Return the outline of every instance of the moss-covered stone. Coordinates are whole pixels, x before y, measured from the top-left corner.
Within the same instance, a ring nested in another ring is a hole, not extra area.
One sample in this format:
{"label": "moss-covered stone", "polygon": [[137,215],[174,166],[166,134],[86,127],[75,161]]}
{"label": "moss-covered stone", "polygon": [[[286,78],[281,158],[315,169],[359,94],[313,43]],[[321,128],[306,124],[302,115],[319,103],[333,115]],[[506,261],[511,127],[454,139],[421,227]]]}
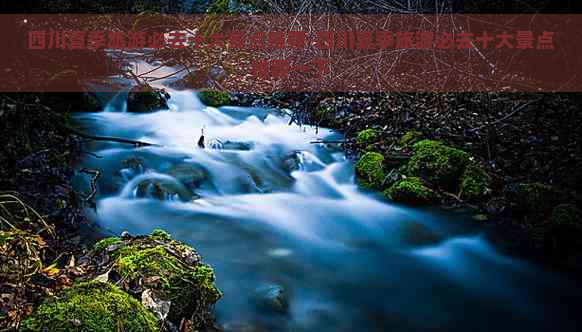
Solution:
{"label": "moss-covered stone", "polygon": [[516,196],[518,205],[523,209],[533,212],[539,212],[547,210],[554,206],[559,196],[558,190],[551,186],[538,183],[519,183],[516,188]]}
{"label": "moss-covered stone", "polygon": [[167,102],[169,95],[146,84],[133,87],[128,94],[127,107],[128,112],[142,113],[165,109],[169,109]]}
{"label": "moss-covered stone", "polygon": [[393,184],[391,187],[384,191],[385,197],[396,202],[411,205],[425,205],[433,203],[437,200],[438,196],[433,190],[424,185],[421,179],[417,177],[408,177]]}
{"label": "moss-covered stone", "polygon": [[375,143],[378,138],[378,134],[375,130],[370,128],[371,129],[367,129],[360,131],[357,135],[356,140],[358,144],[367,145],[369,145]]}
{"label": "moss-covered stone", "polygon": [[358,182],[362,187],[369,189],[381,189],[382,185],[385,175],[383,168],[383,164],[384,158],[381,154],[374,152],[367,152],[359,159],[355,166],[356,174]]}
{"label": "moss-covered stone", "polygon": [[152,231],[150,235],[153,238],[155,238],[163,240],[171,240],[171,238],[170,234],[165,231],[161,229],[156,229]]}
{"label": "moss-covered stone", "polygon": [[214,107],[218,107],[222,106],[227,105],[230,103],[230,98],[229,94],[225,92],[211,91],[204,91],[199,93],[199,97],[202,102],[206,105]]}
{"label": "moss-covered stone", "polygon": [[467,201],[478,201],[490,194],[491,178],[482,167],[476,164],[472,164],[467,166],[460,179],[460,197]]}
{"label": "moss-covered stone", "polygon": [[122,242],[122,239],[118,237],[109,237],[103,239],[99,241],[94,245],[93,250],[95,253],[99,253],[103,251],[103,250],[112,245],[117,244]]}
{"label": "moss-covered stone", "polygon": [[430,184],[452,191],[456,191],[459,186],[459,179],[470,161],[470,157],[468,153],[458,149],[450,147],[440,142],[431,140],[423,140],[416,143],[412,146],[413,154],[407,165],[407,172],[409,176],[421,177],[430,182]]}
{"label": "moss-covered stone", "polygon": [[161,230],[155,230],[147,237],[137,237],[124,242],[125,245],[106,252],[112,262],[112,270],[122,278],[124,287],[135,290],[135,285],[141,285],[139,290],[152,289],[162,299],[171,303],[168,318],[172,322],[179,324],[183,318],[191,319],[195,328],[202,328],[211,325],[212,319],[211,309],[215,302],[221,297],[221,293],[214,285],[214,274],[211,267],[202,263],[199,255],[190,247],[180,242],[171,239],[169,234]]}
{"label": "moss-covered stone", "polygon": [[138,301],[112,284],[92,281],[79,283],[68,289],[62,291],[55,296],[44,301],[31,316],[24,320],[22,324],[22,331],[84,331],[91,332],[100,331],[104,332],[115,331],[160,331],[156,317]]}
{"label": "moss-covered stone", "polygon": [[423,134],[422,132],[415,130],[410,130],[403,135],[399,141],[399,146],[402,147],[407,147],[412,145],[422,139],[424,135]]}

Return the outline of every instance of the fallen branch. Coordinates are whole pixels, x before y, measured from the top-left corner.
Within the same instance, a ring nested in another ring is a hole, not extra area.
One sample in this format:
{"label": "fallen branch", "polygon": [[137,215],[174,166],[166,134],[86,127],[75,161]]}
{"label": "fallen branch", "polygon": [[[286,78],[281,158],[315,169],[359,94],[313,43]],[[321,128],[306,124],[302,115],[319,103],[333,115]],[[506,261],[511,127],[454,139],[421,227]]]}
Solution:
{"label": "fallen branch", "polygon": [[81,168],[80,172],[92,175],[91,182],[90,181],[91,191],[84,199],[85,202],[88,202],[95,206],[93,199],[97,193],[97,181],[101,175],[101,171],[94,169]]}
{"label": "fallen branch", "polygon": [[66,127],[71,133],[80,137],[87,139],[99,141],[107,141],[128,144],[132,144],[138,147],[149,146],[162,147],[162,145],[140,141],[123,138],[103,136],[91,135],[84,133],[78,131],[70,127]]}

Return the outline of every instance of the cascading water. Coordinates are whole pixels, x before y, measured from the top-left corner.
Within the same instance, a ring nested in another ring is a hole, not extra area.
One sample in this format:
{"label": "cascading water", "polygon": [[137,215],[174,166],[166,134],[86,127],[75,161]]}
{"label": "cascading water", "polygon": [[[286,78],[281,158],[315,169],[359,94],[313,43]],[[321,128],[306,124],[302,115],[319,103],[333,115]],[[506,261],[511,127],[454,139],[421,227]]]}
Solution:
{"label": "cascading water", "polygon": [[[326,129],[288,125],[288,117],[279,111],[254,108],[225,107],[218,109],[203,106],[194,93],[171,93],[170,110],[144,114],[126,113],[122,93],[109,103],[105,112],[76,115],[79,125],[95,134],[123,137],[162,145],[137,148],[123,144],[99,142],[88,147],[102,159],[87,156],[82,166],[102,170],[96,213],[91,217],[105,229],[117,234],[126,229],[133,234],[146,233],[159,227],[196,248],[216,272],[217,284],[225,295],[216,306],[218,321],[227,327],[260,327],[260,331],[466,331],[574,329],[574,305],[579,299],[579,292],[565,280],[528,264],[500,255],[463,218],[392,205],[358,189],[354,181],[353,163],[335,146],[310,143],[318,139],[337,140],[338,135]],[[257,301],[257,290],[265,287],[284,291],[289,309],[273,310]],[[207,148],[201,149],[196,146],[203,127]]]}

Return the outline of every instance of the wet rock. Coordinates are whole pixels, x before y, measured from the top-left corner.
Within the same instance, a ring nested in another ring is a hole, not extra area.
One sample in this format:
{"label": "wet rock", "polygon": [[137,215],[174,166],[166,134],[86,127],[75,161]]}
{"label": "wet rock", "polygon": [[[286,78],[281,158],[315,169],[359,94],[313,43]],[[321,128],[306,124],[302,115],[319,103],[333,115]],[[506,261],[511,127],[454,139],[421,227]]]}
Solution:
{"label": "wet rock", "polygon": [[282,163],[282,165],[283,169],[289,173],[299,170],[301,165],[301,161],[298,152],[294,151],[283,158]]}
{"label": "wet rock", "polygon": [[229,94],[225,92],[213,91],[203,91],[198,94],[200,99],[205,105],[214,107],[218,107],[230,104],[230,98]]}
{"label": "wet rock", "polygon": [[150,198],[165,201],[178,199],[185,201],[191,200],[194,194],[181,184],[174,181],[163,179],[145,179],[137,185],[135,195],[138,198]]}
{"label": "wet rock", "polygon": [[241,151],[248,151],[252,150],[254,146],[254,142],[233,141],[229,140],[222,142],[219,140],[212,140],[209,145],[212,149],[230,150]]}
{"label": "wet rock", "polygon": [[268,284],[259,287],[255,290],[253,296],[256,303],[259,307],[268,310],[278,313],[283,314],[288,312],[289,306],[285,289],[282,286],[274,284]]}
{"label": "wet rock", "polygon": [[165,109],[169,109],[167,101],[170,97],[165,91],[154,88],[146,84],[135,86],[129,91],[127,102],[127,112],[142,113]]}
{"label": "wet rock", "polygon": [[440,142],[431,140],[423,140],[412,145],[413,154],[407,165],[407,174],[411,176],[421,177],[426,180],[431,184],[452,191],[456,191],[459,185],[459,179],[466,167],[470,162],[470,158],[469,154],[461,150],[447,146]]}
{"label": "wet rock", "polygon": [[[99,269],[94,273],[99,274],[107,272],[109,276],[116,274],[121,278],[117,281],[121,287],[128,290],[160,316],[164,316],[175,325],[179,326],[183,319],[191,320],[194,329],[202,329],[210,326],[213,320],[212,313],[212,308],[215,302],[221,297],[221,292],[214,286],[214,274],[211,267],[202,263],[200,257],[194,249],[178,241],[172,239],[169,234],[161,230],[156,230],[147,236],[138,236],[125,241],[114,250],[107,250],[100,253],[94,249],[89,257]],[[110,258],[104,260],[103,255]]]}
{"label": "wet rock", "polygon": [[431,229],[424,225],[420,223],[416,222],[409,222],[401,225],[398,230],[400,236],[404,242],[413,246],[421,246],[432,245],[438,243],[441,239]]}
{"label": "wet rock", "polygon": [[27,318],[22,323],[21,331],[39,331],[43,330],[54,331],[86,331],[117,330],[119,322],[123,322],[123,329],[129,331],[159,331],[158,319],[138,301],[112,284],[95,281],[77,283],[72,287],[61,291],[54,297],[48,298]]}
{"label": "wet rock", "polygon": [[437,200],[438,196],[435,192],[424,184],[420,178],[416,177],[408,177],[395,183],[388,189],[384,191],[384,196],[389,199],[393,200],[395,202],[411,205],[427,205],[433,203]]}
{"label": "wet rock", "polygon": [[361,186],[367,189],[381,189],[382,185],[385,175],[383,168],[384,157],[380,154],[375,152],[367,152],[360,158],[356,164],[355,170],[358,182]]}
{"label": "wet rock", "polygon": [[185,185],[190,188],[196,188],[200,187],[203,183],[209,179],[209,174],[207,170],[202,166],[198,164],[189,163],[187,164],[180,164],[173,167],[168,170],[167,173]]}

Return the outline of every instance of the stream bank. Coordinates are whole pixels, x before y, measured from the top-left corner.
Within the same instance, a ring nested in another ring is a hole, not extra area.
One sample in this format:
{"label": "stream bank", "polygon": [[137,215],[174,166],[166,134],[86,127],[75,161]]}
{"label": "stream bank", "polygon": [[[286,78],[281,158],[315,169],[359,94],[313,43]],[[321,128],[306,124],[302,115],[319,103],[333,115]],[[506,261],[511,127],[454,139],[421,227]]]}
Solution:
{"label": "stream bank", "polygon": [[[430,202],[446,210],[468,213],[479,223],[490,229],[488,236],[504,252],[576,274],[582,273],[582,250],[579,239],[581,232],[580,217],[582,178],[581,136],[578,129],[582,124],[580,94],[520,93],[378,93],[372,94],[350,93],[291,93],[259,94],[231,93],[231,104],[283,108],[292,114],[295,122],[333,128],[345,134],[346,140],[341,142],[348,155],[357,160],[369,151],[379,152],[383,159],[383,184],[375,190],[382,190],[401,179],[402,172],[413,153],[413,144],[423,139],[435,140],[449,146],[466,151],[488,179],[488,194],[467,199],[459,196],[459,188],[453,188],[452,195],[448,192],[445,200]],[[567,220],[574,220],[564,229],[556,230],[557,219],[564,215],[566,210]],[[423,181],[430,186],[430,174],[422,174]],[[561,240],[551,233],[559,232]]]}

